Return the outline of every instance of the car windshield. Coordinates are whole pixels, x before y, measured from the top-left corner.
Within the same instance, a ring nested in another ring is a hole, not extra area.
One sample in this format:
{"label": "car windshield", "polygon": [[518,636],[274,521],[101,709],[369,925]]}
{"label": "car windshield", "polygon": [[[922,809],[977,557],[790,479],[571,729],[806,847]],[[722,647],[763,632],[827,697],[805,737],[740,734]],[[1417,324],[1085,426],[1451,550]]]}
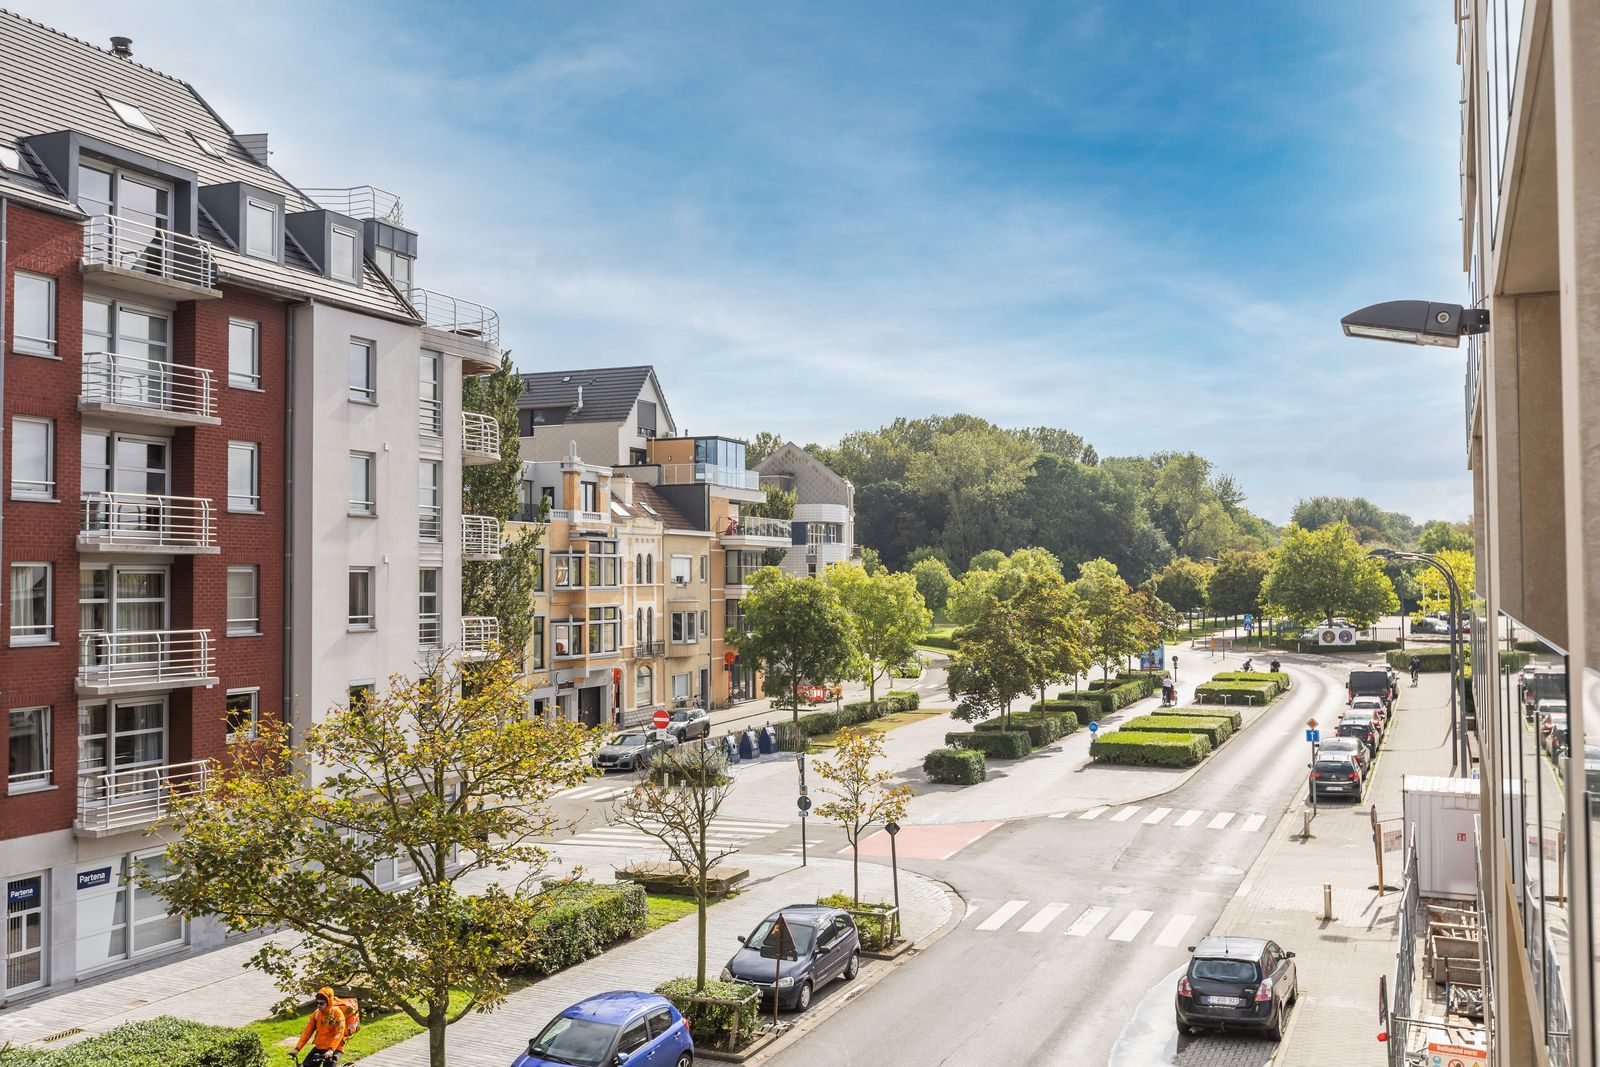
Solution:
{"label": "car windshield", "polygon": [[676,710],[671,713],[670,719],[674,722],[680,722],[687,721],[690,717],[689,711],[685,710]]}
{"label": "car windshield", "polygon": [[581,1067],[599,1067],[610,1049],[618,1027],[613,1024],[599,1022],[595,1020],[562,1016],[552,1021],[530,1045],[530,1051],[535,1055],[553,1062],[577,1065]]}
{"label": "car windshield", "polygon": [[[789,921],[786,925],[797,953],[786,953],[784,958],[793,960],[809,955],[816,930],[811,926]],[[759,949],[761,956],[770,959],[777,959],[775,946],[768,946],[768,938],[772,931],[775,916],[762,921],[746,941],[746,946]]]}
{"label": "car windshield", "polygon": [[645,744],[648,738],[642,733],[621,733],[613,736],[608,742],[608,746],[619,747],[636,747]]}
{"label": "car windshield", "polygon": [[1355,739],[1343,737],[1336,737],[1323,742],[1319,747],[1325,752],[1331,755],[1335,753],[1355,753],[1359,751],[1360,745]]}
{"label": "car windshield", "polygon": [[1191,978],[1205,979],[1223,982],[1247,983],[1257,981],[1258,971],[1256,963],[1248,960],[1195,958],[1191,966]]}

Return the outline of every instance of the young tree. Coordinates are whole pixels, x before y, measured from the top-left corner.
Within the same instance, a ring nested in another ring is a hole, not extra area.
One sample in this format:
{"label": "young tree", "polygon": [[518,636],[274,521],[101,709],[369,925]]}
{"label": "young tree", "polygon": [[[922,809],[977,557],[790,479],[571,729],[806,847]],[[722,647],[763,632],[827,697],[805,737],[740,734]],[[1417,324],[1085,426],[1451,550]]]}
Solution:
{"label": "young tree", "polygon": [[1424,553],[1437,554],[1448,549],[1469,552],[1474,551],[1475,545],[1470,523],[1454,523],[1436,519],[1425,522],[1418,539],[1418,549]]}
{"label": "young tree", "polygon": [[1094,663],[1100,665],[1106,678],[1130,656],[1149,649],[1149,628],[1143,619],[1143,608],[1114,565],[1103,559],[1096,559],[1080,565],[1080,577],[1070,586],[1083,606],[1089,634],[1089,649]]}
{"label": "young tree", "polygon": [[863,832],[874,824],[903,820],[914,790],[910,785],[889,786],[894,773],[887,769],[878,769],[873,766],[882,755],[884,742],[881,734],[852,727],[844,727],[839,731],[832,756],[815,764],[814,768],[826,784],[820,790],[831,799],[816,808],[817,816],[836,822],[842,829],[852,850],[853,878],[853,900],[859,905],[859,842]]}
{"label": "young tree", "polygon": [[1369,555],[1345,522],[1340,521],[1308,531],[1292,523],[1284,533],[1283,540],[1261,594],[1271,611],[1305,624],[1330,623],[1335,616],[1345,616],[1357,627],[1369,626],[1381,616],[1398,609],[1399,603],[1381,561]]}
{"label": "young tree", "polygon": [[946,673],[949,697],[957,703],[952,716],[965,721],[980,721],[995,715],[1006,715],[1008,728],[1011,704],[1017,697],[1033,692],[1036,666],[1025,638],[1024,620],[1009,602],[990,598],[985,601],[974,623],[953,633],[956,649]]}
{"label": "young tree", "polygon": [[748,591],[743,601],[744,631],[727,635],[729,641],[746,661],[759,663],[763,676],[763,690],[771,697],[787,696],[792,700],[793,722],[798,723],[799,689],[802,684],[834,681],[845,676],[856,653],[854,625],[829,584],[791,576],[769,566],[758,571],[747,581]]}
{"label": "young tree", "polygon": [[1222,554],[1220,561],[1211,577],[1207,592],[1207,605],[1211,613],[1222,616],[1231,616],[1257,612],[1262,606],[1262,588],[1272,564],[1272,554],[1260,551],[1227,551]]}
{"label": "young tree", "polygon": [[[1447,581],[1434,567],[1425,565],[1412,565],[1420,590],[1420,608],[1425,613],[1450,610],[1452,606]],[[1447,548],[1433,554],[1450,570],[1464,601],[1461,607],[1467,609],[1475,588],[1475,557],[1473,552]]]}
{"label": "young tree", "polygon": [[1007,602],[1009,610],[1017,618],[1019,635],[1031,682],[1030,690],[1038,693],[1041,702],[1046,700],[1047,686],[1087,671],[1092,661],[1089,645],[1090,631],[1081,606],[1060,574],[1053,571],[1040,570],[1023,572],[1020,586]]}
{"label": "young tree", "polygon": [[659,840],[690,881],[697,908],[697,952],[696,989],[704,989],[707,976],[707,914],[709,873],[724,859],[738,851],[735,847],[720,846],[711,832],[733,783],[724,754],[709,745],[668,749],[651,764],[645,777],[619,801],[611,816],[613,824],[628,827]]}
{"label": "young tree", "polygon": [[1214,573],[1212,566],[1185,558],[1177,558],[1170,563],[1154,577],[1156,594],[1166,603],[1179,612],[1190,612],[1202,608],[1206,602],[1207,589]]}
{"label": "young tree", "polygon": [[[385,693],[353,708],[334,708],[290,749],[288,729],[283,723],[263,722],[260,740],[243,746],[194,793],[175,795],[167,859],[171,876],[151,885],[177,913],[216,917],[235,933],[279,926],[302,936],[298,943],[270,943],[251,959],[289,995],[325,985],[362,987],[427,1029],[431,1067],[444,1067],[446,1028],[468,1012],[491,1010],[507,993],[500,969],[526,957],[536,903],[529,888],[547,856],[536,843],[558,826],[547,805],[552,794],[584,781],[592,742],[588,731],[575,723],[528,718],[528,687],[510,658],[467,665],[437,662],[418,679],[392,678]],[[419,880],[403,890],[378,885],[376,865],[399,858],[410,862]],[[483,872],[517,870],[519,885],[467,893],[459,883]],[[465,1000],[452,1010],[452,990],[464,992]],[[311,783],[295,767],[299,760],[310,767]]]}
{"label": "young tree", "polygon": [[928,628],[932,619],[911,575],[886,573],[868,574],[863,568],[836,565],[828,568],[823,581],[835,591],[839,602],[851,618],[855,635],[854,645],[862,676],[869,686],[869,700],[874,703],[877,677],[910,659],[915,650],[915,642]]}
{"label": "young tree", "polygon": [[746,462],[748,466],[753,467],[782,448],[785,443],[784,438],[777,434],[769,431],[759,431],[746,446]]}
{"label": "young tree", "polygon": [[942,616],[946,609],[949,596],[955,582],[943,560],[935,557],[928,557],[915,562],[910,569],[910,573],[925,604],[935,617]]}
{"label": "young tree", "polygon": [[1041,547],[1019,548],[1008,557],[996,553],[993,561],[983,560],[984,566],[977,565],[987,553],[980,555],[962,578],[952,589],[947,602],[947,612],[953,621],[962,625],[971,623],[982,610],[984,601],[989,598],[1005,600],[1015,595],[1026,575],[1032,573],[1061,573],[1060,561],[1052,554]]}

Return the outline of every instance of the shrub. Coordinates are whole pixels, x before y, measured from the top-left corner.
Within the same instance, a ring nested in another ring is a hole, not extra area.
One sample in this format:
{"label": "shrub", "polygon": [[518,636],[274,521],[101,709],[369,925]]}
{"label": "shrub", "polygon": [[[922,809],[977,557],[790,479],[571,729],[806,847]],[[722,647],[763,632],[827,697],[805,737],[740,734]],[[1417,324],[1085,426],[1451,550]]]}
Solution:
{"label": "shrub", "polygon": [[1089,704],[1099,709],[1099,716],[1102,717],[1117,709],[1110,690],[1075,690],[1061,692],[1058,696],[1058,701],[1070,701],[1076,703]]}
{"label": "shrub", "polygon": [[1030,707],[1030,712],[1040,712],[1065,714],[1074,716],[1080,726],[1086,726],[1091,722],[1097,721],[1106,714],[1098,701],[1083,700],[1070,698],[1068,694],[1061,694],[1060,698],[1041,702],[1035,701]]}
{"label": "shrub", "polygon": [[1195,688],[1196,703],[1265,705],[1278,696],[1277,687],[1271,683],[1239,682],[1224,681],[1206,683]]}
{"label": "shrub", "polygon": [[188,1067],[261,1067],[267,1060],[260,1036],[252,1030],[208,1025],[163,1015],[157,1018],[127,1023],[73,1045],[58,1049],[18,1049],[5,1052],[4,1067]]}
{"label": "shrub", "polygon": [[1093,759],[1109,763],[1150,766],[1185,767],[1196,764],[1212,751],[1208,740],[1200,734],[1154,733],[1119,730],[1100,736],[1090,744],[1090,754]]}
{"label": "shrub", "polygon": [[[1418,659],[1420,672],[1443,673],[1449,670],[1449,652],[1447,648],[1436,649],[1432,648],[1395,650],[1386,653],[1387,664],[1401,672],[1409,670],[1412,658]],[[1530,659],[1529,653],[1522,650],[1500,650],[1501,669],[1517,672],[1527,665]]]}
{"label": "shrub", "polygon": [[890,690],[885,697],[889,699],[898,699],[902,706],[896,710],[902,711],[911,710],[917,710],[920,706],[920,694],[913,691]]}
{"label": "shrub", "polygon": [[1235,681],[1268,682],[1276,684],[1280,691],[1287,691],[1290,687],[1290,678],[1287,673],[1279,672],[1267,672],[1254,671],[1250,672],[1224,672],[1214,675],[1213,681]]}
{"label": "shrub", "polygon": [[1302,653],[1320,654],[1325,653],[1363,653],[1368,654],[1400,648],[1398,641],[1357,641],[1347,645],[1321,645],[1313,640],[1294,640],[1295,648]]}
{"label": "shrub", "polygon": [[883,951],[893,944],[893,925],[887,912],[893,906],[886,902],[855,902],[849,894],[841,892],[817,899],[817,904],[840,909],[850,913],[858,929],[862,949],[866,951]]}
{"label": "shrub", "polygon": [[1206,719],[1222,719],[1229,722],[1232,732],[1237,733],[1242,727],[1242,712],[1224,707],[1173,707],[1160,710],[1159,715],[1170,718],[1185,718],[1190,717]]}
{"label": "shrub", "polygon": [[1044,713],[1030,711],[1013,713],[1009,718],[1009,728],[1005,717],[999,717],[979,723],[974,729],[984,731],[998,731],[1008,728],[1027,732],[1033,747],[1041,747],[1076,731],[1079,725],[1076,716],[1062,712]]}
{"label": "shrub", "polygon": [[[737,1048],[755,1033],[758,1023],[760,1004],[759,992],[749,984],[708,979],[704,990],[696,990],[693,977],[680,977],[668,981],[655,988],[655,992],[669,1000],[685,1018],[696,1045],[732,1050]],[[707,1003],[691,999],[697,997],[717,998],[729,1003]]]}
{"label": "shrub", "polygon": [[996,730],[992,731],[952,732],[946,734],[945,744],[950,747],[980,751],[991,758],[1004,759],[1017,759],[1027,756],[1032,748],[1030,736],[1025,732],[1018,730],[1007,731]]}
{"label": "shrub", "polygon": [[953,637],[929,634],[920,638],[918,644],[928,647],[951,651],[955,651],[957,647]]}
{"label": "shrub", "polygon": [[975,784],[984,780],[986,776],[986,758],[984,752],[977,749],[961,749],[949,747],[933,750],[924,758],[923,768],[930,782],[962,785]]}
{"label": "shrub", "polygon": [[648,929],[648,909],[645,890],[641,886],[627,882],[605,884],[583,881],[547,881],[537,898],[543,906],[533,920],[536,947],[529,958],[507,969],[510,973],[543,977],[598,955],[614,942],[643,934]]}
{"label": "shrub", "polygon": [[1217,747],[1233,733],[1233,727],[1230,720],[1220,717],[1146,715],[1134,718],[1123,724],[1122,729],[1138,732],[1177,733],[1197,733],[1206,737],[1213,749]]}

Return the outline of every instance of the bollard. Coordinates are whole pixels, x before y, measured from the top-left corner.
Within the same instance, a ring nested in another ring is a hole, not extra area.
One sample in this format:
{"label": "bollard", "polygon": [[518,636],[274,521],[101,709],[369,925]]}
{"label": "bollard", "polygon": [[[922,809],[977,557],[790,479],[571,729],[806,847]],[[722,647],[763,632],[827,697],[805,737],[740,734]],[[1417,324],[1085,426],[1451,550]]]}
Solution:
{"label": "bollard", "polygon": [[1328,883],[1324,883],[1323,888],[1323,912],[1320,918],[1324,921],[1334,921],[1335,919],[1332,910],[1332,886]]}
{"label": "bollard", "polygon": [[1307,808],[1302,808],[1303,818],[1303,828],[1302,837],[1308,839],[1312,836],[1311,827],[1311,809]]}

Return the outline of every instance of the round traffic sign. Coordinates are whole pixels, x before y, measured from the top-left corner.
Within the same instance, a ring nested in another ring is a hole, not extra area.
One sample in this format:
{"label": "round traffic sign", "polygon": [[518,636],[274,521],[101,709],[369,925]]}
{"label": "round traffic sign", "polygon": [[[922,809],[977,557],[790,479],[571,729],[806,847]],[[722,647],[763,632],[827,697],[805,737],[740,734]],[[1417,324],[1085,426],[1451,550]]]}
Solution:
{"label": "round traffic sign", "polygon": [[809,811],[812,805],[812,801],[810,796],[802,795],[797,798],[797,804],[799,811],[804,812]]}
{"label": "round traffic sign", "polygon": [[1091,721],[1089,725],[1089,729],[1092,735],[1093,734],[1097,733],[1099,729],[1099,725],[1098,722]]}
{"label": "round traffic sign", "polygon": [[670,714],[664,707],[655,711],[653,718],[653,726],[658,729],[664,729],[670,724]]}

